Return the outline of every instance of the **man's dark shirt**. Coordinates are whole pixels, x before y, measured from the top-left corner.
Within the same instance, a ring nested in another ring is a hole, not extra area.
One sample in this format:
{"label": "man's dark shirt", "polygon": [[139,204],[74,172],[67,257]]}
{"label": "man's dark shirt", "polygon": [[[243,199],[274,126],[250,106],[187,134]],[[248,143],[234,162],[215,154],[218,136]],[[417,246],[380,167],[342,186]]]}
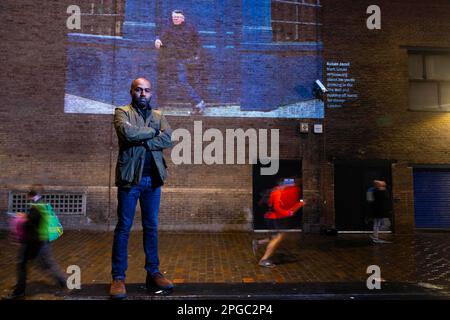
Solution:
{"label": "man's dark shirt", "polygon": [[[150,150],[146,150],[145,157],[143,172],[142,176],[144,177],[147,176],[154,177],[156,166],[154,163],[154,158],[153,160],[152,154]],[[144,121],[151,115],[151,107],[141,108],[135,105],[133,105],[137,110],[139,114],[143,117]]]}
{"label": "man's dark shirt", "polygon": [[386,218],[390,216],[391,205],[390,201],[389,192],[386,190],[380,190],[376,188],[375,188],[374,192],[373,213],[373,217],[376,218]]}

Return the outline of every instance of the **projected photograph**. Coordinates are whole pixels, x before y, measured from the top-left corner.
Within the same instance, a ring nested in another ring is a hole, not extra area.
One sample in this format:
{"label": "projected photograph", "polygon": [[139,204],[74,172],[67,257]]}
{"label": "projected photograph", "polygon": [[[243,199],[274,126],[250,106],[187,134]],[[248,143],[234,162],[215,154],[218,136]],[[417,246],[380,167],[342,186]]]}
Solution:
{"label": "projected photograph", "polygon": [[178,0],[85,0],[78,3],[81,10],[81,28],[68,33],[65,104],[65,113],[112,114],[115,107],[130,103],[130,82],[137,77],[146,77],[152,81],[152,105],[168,115],[181,116],[299,118],[323,118],[324,104],[314,89],[317,80],[322,81],[323,51],[321,15],[322,6],[318,0],[302,1],[270,1],[214,0],[208,1]]}

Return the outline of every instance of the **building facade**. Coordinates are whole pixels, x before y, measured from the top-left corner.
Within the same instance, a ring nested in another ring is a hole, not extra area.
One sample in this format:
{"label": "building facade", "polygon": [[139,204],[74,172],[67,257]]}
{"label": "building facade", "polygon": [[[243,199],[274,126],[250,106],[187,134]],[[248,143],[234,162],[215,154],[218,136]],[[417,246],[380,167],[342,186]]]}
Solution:
{"label": "building facade", "polygon": [[[155,102],[163,111],[177,103],[183,108],[184,98],[161,99],[162,75],[158,74],[158,53],[152,45],[173,9],[181,7],[199,30],[205,61],[201,85],[207,93],[205,97],[210,107],[238,106],[242,116],[215,116],[193,117],[172,113],[167,117],[173,129],[185,129],[194,136],[195,121],[201,121],[202,130],[218,129],[225,138],[227,130],[279,130],[279,162],[297,161],[306,203],[301,226],[307,232],[317,232],[323,226],[333,226],[342,231],[364,231],[370,228],[365,221],[365,192],[374,178],[386,178],[391,189],[393,206],[393,232],[411,232],[416,228],[449,229],[449,148],[450,46],[450,4],[446,1],[379,1],[374,9],[369,1],[326,0],[294,1],[169,1],[124,1],[80,1],[82,29],[70,30],[67,26],[69,1],[39,4],[28,0],[23,7],[12,1],[5,1],[2,20],[2,95],[0,139],[0,209],[3,213],[24,206],[23,194],[33,184],[43,184],[51,202],[57,204],[63,224],[70,228],[112,229],[115,223],[116,195],[114,171],[118,148],[112,121],[112,106],[129,103],[129,84],[133,78],[144,75],[152,79],[155,87]],[[248,155],[246,163],[220,164],[173,164],[167,151],[169,178],[163,190],[160,215],[161,230],[253,231],[257,203],[255,171]],[[329,91],[323,105],[313,94],[315,79],[321,80]],[[248,116],[248,112],[270,112],[278,108],[295,111],[284,116]],[[93,107],[85,112],[68,111],[68,101]],[[301,123],[308,125],[308,131],[300,132]],[[6,215],[1,215],[2,226],[6,226]],[[314,125],[323,125],[322,130],[314,131]]]}

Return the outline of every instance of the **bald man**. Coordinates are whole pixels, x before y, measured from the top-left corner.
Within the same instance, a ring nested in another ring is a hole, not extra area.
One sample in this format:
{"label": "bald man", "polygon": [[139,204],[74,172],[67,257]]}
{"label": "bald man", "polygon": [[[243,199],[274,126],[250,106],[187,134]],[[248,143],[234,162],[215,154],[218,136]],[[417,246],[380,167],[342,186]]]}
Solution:
{"label": "bald man", "polygon": [[143,237],[145,256],[145,268],[147,272],[146,285],[148,291],[155,287],[161,290],[172,290],[173,286],[172,282],[164,277],[159,268],[158,243],[158,234],[157,230],[161,188],[167,176],[163,150],[172,146],[171,137],[172,131],[167,121],[160,111],[152,109],[150,103],[152,95],[152,87],[150,81],[144,78],[137,78],[132,82],[130,90],[131,104],[115,109],[114,126],[118,137],[119,151],[116,168],[116,179],[115,183],[118,188],[117,224],[114,233],[114,238],[112,252],[112,282],[110,290],[111,299],[126,299],[125,277],[128,264],[128,241],[138,199],[140,203],[143,231]]}

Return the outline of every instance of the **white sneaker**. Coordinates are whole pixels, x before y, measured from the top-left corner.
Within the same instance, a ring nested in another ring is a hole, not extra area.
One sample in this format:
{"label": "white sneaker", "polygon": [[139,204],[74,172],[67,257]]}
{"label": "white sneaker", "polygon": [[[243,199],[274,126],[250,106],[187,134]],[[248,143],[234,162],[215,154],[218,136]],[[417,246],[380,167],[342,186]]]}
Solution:
{"label": "white sneaker", "polygon": [[192,114],[196,114],[200,115],[203,114],[204,110],[205,110],[206,106],[205,102],[203,100],[201,101],[193,107],[193,111]]}
{"label": "white sneaker", "polygon": [[373,237],[375,236],[370,236],[370,237],[374,243],[378,243],[383,244],[392,243],[392,242],[385,240],[377,238]]}

